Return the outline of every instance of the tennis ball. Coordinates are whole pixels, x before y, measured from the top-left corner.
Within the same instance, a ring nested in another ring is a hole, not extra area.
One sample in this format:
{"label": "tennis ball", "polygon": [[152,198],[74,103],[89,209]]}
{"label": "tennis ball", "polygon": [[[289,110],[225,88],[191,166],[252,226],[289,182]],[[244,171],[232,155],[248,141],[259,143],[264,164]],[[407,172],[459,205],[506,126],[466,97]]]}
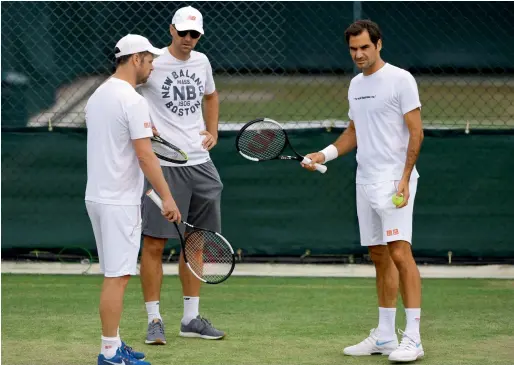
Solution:
{"label": "tennis ball", "polygon": [[404,199],[403,195],[399,196],[396,195],[398,194],[394,194],[392,198],[392,201],[395,206],[398,206],[403,203]]}

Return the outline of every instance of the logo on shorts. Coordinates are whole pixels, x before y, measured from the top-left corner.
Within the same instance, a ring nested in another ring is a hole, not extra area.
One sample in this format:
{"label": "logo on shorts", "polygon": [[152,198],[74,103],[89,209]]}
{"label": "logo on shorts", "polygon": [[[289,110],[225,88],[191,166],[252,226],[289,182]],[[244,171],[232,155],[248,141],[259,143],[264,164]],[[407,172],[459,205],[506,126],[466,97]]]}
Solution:
{"label": "logo on shorts", "polygon": [[387,233],[387,236],[399,235],[399,231],[398,229],[395,229],[391,230],[387,230],[386,235]]}

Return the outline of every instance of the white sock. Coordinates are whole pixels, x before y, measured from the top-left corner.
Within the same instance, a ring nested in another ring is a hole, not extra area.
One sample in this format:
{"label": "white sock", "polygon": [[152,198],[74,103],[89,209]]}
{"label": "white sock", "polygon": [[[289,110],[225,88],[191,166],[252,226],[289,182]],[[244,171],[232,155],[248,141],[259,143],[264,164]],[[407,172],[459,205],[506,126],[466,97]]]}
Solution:
{"label": "white sock", "polygon": [[118,338],[116,337],[106,337],[102,336],[101,339],[102,339],[101,354],[105,356],[108,359],[114,357],[118,348]]}
{"label": "white sock", "polygon": [[184,312],[183,317],[181,322],[185,325],[189,324],[190,321],[195,318],[199,315],[199,297],[189,297],[183,296],[184,302]]}
{"label": "white sock", "polygon": [[421,308],[405,308],[406,316],[406,327],[405,332],[408,336],[417,341],[420,341],[420,316]]}
{"label": "white sock", "polygon": [[379,326],[378,324],[379,339],[382,341],[387,341],[395,339],[395,322],[396,308],[389,308],[379,307]]}
{"label": "white sock", "polygon": [[121,345],[121,339],[119,330],[119,326],[117,329],[117,346],[120,347],[121,347],[122,343]]}
{"label": "white sock", "polygon": [[148,315],[148,323],[152,322],[154,319],[158,319],[162,320],[162,318],[159,311],[159,301],[153,301],[149,302],[145,302]]}

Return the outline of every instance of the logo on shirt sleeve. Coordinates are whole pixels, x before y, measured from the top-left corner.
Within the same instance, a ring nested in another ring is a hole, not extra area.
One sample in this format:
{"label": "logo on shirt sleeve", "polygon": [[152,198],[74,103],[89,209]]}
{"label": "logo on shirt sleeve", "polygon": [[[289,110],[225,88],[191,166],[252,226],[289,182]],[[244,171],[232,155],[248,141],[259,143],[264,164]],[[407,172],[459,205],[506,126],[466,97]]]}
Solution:
{"label": "logo on shirt sleeve", "polygon": [[144,128],[151,128],[151,122],[144,122]]}

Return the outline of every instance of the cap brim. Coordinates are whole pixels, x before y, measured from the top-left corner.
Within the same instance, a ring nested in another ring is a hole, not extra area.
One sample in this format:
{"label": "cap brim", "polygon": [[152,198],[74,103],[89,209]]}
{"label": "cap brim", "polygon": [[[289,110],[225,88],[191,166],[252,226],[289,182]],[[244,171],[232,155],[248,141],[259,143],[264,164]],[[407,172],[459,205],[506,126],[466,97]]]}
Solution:
{"label": "cap brim", "polygon": [[160,56],[164,54],[165,50],[166,49],[160,49],[153,46],[146,50],[156,56]]}
{"label": "cap brim", "polygon": [[151,46],[143,49],[137,50],[133,50],[130,52],[119,52],[121,53],[115,55],[115,58],[118,58],[123,56],[135,54],[141,52],[149,52],[156,56],[160,56],[164,54],[165,50],[166,49],[161,49]]}
{"label": "cap brim", "polygon": [[198,26],[198,24],[194,21],[186,21],[179,24],[174,24],[175,28],[179,31],[193,30],[197,31],[202,34],[204,34],[204,31],[202,27]]}

